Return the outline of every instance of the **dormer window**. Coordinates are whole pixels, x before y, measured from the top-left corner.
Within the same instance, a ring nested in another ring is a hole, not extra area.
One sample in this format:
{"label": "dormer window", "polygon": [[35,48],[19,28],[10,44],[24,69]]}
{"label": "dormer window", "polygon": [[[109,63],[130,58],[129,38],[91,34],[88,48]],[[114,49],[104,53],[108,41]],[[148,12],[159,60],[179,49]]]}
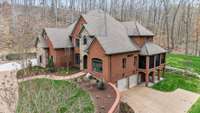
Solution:
{"label": "dormer window", "polygon": [[85,35],[83,38],[83,45],[86,45],[87,43],[87,39]]}

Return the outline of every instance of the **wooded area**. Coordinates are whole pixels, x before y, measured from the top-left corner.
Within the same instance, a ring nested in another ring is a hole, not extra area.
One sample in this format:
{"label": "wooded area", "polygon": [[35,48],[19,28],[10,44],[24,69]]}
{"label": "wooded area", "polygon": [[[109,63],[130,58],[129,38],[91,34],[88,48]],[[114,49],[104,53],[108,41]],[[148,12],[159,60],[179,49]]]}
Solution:
{"label": "wooded area", "polygon": [[[42,28],[47,27],[65,27],[69,24],[75,21],[79,16],[81,14],[93,9],[101,9],[107,12],[111,15],[117,19],[121,21],[137,21],[148,28],[154,32],[156,36],[154,41],[160,45],[172,51],[180,53],[191,54],[196,55],[200,55],[200,0],[13,0],[9,1],[5,0],[2,0],[0,7],[0,41],[1,46],[6,43],[10,47],[14,47],[11,45],[22,43],[21,48],[30,47],[29,43],[40,33]],[[11,39],[8,37],[14,37],[15,41],[6,41],[2,36],[6,37],[6,39]],[[6,26],[7,23],[8,27],[4,27],[1,30],[1,26]],[[6,36],[6,28],[8,32]]]}

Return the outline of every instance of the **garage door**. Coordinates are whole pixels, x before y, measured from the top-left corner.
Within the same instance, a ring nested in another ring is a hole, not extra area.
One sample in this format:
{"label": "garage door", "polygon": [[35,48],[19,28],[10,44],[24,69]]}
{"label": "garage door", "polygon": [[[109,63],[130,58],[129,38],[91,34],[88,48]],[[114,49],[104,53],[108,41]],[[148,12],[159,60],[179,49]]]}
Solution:
{"label": "garage door", "polygon": [[133,75],[129,77],[129,88],[133,87],[137,85],[138,75]]}
{"label": "garage door", "polygon": [[126,78],[122,79],[121,79],[117,81],[117,86],[119,91],[123,91],[128,89],[128,79]]}

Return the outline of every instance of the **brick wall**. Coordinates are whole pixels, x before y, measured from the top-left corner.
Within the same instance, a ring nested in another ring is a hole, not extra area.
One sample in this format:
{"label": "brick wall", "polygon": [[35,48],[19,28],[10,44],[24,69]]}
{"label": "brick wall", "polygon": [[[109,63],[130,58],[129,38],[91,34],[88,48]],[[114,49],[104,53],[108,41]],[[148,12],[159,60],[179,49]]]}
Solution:
{"label": "brick wall", "polygon": [[69,65],[70,63],[72,66],[73,62],[73,50],[69,49],[54,49],[52,44],[50,40],[48,39],[47,39],[49,50],[48,49],[48,54],[49,56],[53,56],[54,65],[57,67],[65,67]]}
{"label": "brick wall", "polygon": [[[137,64],[135,67],[134,62],[134,56],[137,56],[138,58],[138,52],[127,53],[114,55],[105,55],[105,53],[103,49],[97,40],[96,38],[92,43],[92,44],[89,49],[88,58],[88,67],[87,71],[91,73],[93,73],[99,77],[103,77],[106,81],[111,82],[115,84],[117,81],[118,80],[131,75],[136,74]],[[101,73],[94,73],[92,67],[92,60],[93,58],[97,58],[102,60],[103,64],[103,72]],[[122,60],[124,57],[126,60],[126,66],[127,67],[123,68],[122,63],[123,65]],[[137,57],[137,61],[138,63],[138,59]]]}

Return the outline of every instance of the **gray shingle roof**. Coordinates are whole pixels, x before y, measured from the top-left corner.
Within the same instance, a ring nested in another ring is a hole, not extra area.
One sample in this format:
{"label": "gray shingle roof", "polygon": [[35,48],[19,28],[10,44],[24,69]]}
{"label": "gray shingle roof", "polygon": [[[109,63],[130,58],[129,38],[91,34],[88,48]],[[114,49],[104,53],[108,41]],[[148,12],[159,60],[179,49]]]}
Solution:
{"label": "gray shingle roof", "polygon": [[91,11],[85,15],[82,15],[85,20],[87,24],[84,25],[90,35],[94,35],[97,39],[105,51],[106,54],[111,54],[122,53],[126,52],[139,51],[139,48],[131,42],[130,38],[128,37],[127,32],[125,28],[120,22],[116,20],[112,17],[110,15],[106,14],[107,30],[106,34],[105,31],[105,25],[104,12],[100,10],[93,10],[95,11]]}
{"label": "gray shingle roof", "polygon": [[139,23],[134,21],[129,21],[131,22],[122,22],[122,23],[126,28],[127,32],[129,36],[154,36],[154,35],[151,31],[144,27],[140,24]]}
{"label": "gray shingle roof", "polygon": [[39,36],[38,36],[36,40],[36,47],[39,48],[48,48],[47,42],[45,41],[43,37]]}
{"label": "gray shingle roof", "polygon": [[70,36],[73,29],[75,25],[75,23],[72,24],[66,28],[45,28],[45,30],[47,34],[48,37],[52,43],[54,48],[58,49],[61,48],[71,48],[72,46],[72,44],[69,37]]}
{"label": "gray shingle roof", "polygon": [[141,55],[153,55],[162,53],[166,53],[168,51],[159,46],[151,42],[146,42],[148,43],[145,43],[141,49],[140,54]]}

